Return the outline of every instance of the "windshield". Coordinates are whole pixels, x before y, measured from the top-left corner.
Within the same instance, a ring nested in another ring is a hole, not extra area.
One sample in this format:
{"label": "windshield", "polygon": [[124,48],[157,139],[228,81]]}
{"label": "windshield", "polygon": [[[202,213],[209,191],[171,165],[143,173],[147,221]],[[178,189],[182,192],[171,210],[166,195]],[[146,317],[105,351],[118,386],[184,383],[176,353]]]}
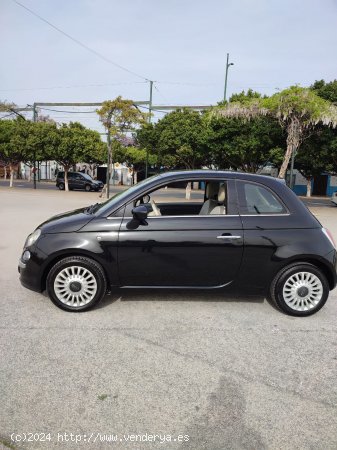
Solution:
{"label": "windshield", "polygon": [[93,180],[91,176],[87,174],[83,173],[81,173],[82,176],[87,179],[91,181]]}
{"label": "windshield", "polygon": [[113,197],[112,197],[98,205],[95,209],[95,212],[100,211],[101,213],[111,208],[116,200],[121,200],[126,197],[133,193],[133,191],[137,191],[139,187],[144,186],[151,183],[154,179],[161,176],[162,175],[155,175],[143,180],[128,188],[113,195]]}

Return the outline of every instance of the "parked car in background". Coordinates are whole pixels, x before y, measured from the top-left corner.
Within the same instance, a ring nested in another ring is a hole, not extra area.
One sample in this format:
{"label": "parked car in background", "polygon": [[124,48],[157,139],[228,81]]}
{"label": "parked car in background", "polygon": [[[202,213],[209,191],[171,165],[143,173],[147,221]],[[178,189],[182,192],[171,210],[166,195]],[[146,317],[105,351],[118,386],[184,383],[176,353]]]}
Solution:
{"label": "parked car in background", "polygon": [[337,206],[337,191],[336,191],[334,192],[333,193],[331,198],[331,202],[335,205]]}
{"label": "parked car in background", "polygon": [[[103,189],[104,183],[98,180],[94,180],[87,174],[80,172],[68,172],[68,185],[70,190],[82,190],[89,191],[93,190],[95,191],[99,191]],[[65,190],[64,172],[60,171],[57,176],[56,182],[56,186],[61,190]]]}
{"label": "parked car in background", "polygon": [[[323,307],[331,290],[336,286],[336,247],[330,234],[286,185],[271,177],[233,172],[201,170],[167,173],[149,178],[118,194],[105,202],[56,216],[42,224],[27,238],[19,262],[20,281],[26,287],[40,292],[46,289],[51,299],[58,307],[70,311],[84,311],[98,303],[109,289],[117,288],[184,288],[221,290],[231,288],[236,292],[258,293],[270,296],[284,313],[296,316],[309,316]],[[177,186],[192,186],[190,199],[186,199],[184,189],[171,188]]]}

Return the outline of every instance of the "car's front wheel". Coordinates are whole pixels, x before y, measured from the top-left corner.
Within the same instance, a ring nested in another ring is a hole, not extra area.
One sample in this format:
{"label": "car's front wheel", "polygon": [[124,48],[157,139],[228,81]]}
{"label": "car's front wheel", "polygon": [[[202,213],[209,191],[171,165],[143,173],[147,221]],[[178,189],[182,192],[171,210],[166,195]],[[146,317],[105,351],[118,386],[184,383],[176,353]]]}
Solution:
{"label": "car's front wheel", "polygon": [[65,187],[64,183],[59,183],[58,187],[60,191],[61,190],[64,190],[65,188]]}
{"label": "car's front wheel", "polygon": [[315,313],[323,307],[329,295],[329,286],[326,278],[322,271],[312,264],[304,263],[295,263],[280,271],[276,276],[271,285],[271,296],[281,310],[290,315],[297,316],[307,316]]}
{"label": "car's front wheel", "polygon": [[88,184],[86,184],[85,187],[85,191],[88,192],[91,190],[91,186]]}
{"label": "car's front wheel", "polygon": [[95,261],[89,258],[80,256],[75,256],[62,259],[53,266],[48,274],[46,283],[48,294],[53,303],[62,309],[69,311],[84,311],[89,309],[99,302],[104,296],[107,288],[106,279],[102,267]]}

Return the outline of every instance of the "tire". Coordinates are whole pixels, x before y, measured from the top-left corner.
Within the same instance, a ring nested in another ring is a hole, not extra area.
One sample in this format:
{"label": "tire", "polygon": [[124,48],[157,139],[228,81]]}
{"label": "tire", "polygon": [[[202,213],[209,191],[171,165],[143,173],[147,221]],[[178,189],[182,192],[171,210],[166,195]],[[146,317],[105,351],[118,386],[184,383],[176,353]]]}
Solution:
{"label": "tire", "polygon": [[89,258],[80,256],[74,256],[65,258],[56,263],[51,269],[48,274],[46,282],[47,290],[49,296],[53,303],[60,308],[67,311],[78,312],[86,311],[98,303],[105,295],[107,288],[106,279],[102,267],[95,261]]}
{"label": "tire", "polygon": [[61,190],[64,190],[65,188],[65,187],[64,183],[59,183],[58,187],[60,191]]}
{"label": "tire", "polygon": [[307,263],[294,263],[281,270],[274,279],[271,285],[270,292],[272,298],[280,309],[287,314],[294,316],[308,316],[313,314],[320,310],[326,302],[329,294],[329,284],[323,272],[314,265]]}
{"label": "tire", "polygon": [[87,184],[85,186],[85,191],[87,192],[91,191],[91,186]]}

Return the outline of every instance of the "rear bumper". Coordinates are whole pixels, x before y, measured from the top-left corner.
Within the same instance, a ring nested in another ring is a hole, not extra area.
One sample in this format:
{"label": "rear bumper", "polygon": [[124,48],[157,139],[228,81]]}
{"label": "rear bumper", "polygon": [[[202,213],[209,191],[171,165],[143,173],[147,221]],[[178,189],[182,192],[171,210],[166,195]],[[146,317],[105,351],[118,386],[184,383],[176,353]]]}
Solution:
{"label": "rear bumper", "polygon": [[330,271],[331,275],[331,279],[329,280],[330,290],[332,290],[336,287],[337,283],[337,253],[336,248],[329,253],[329,254],[325,256],[325,259],[330,263],[329,266]]}

